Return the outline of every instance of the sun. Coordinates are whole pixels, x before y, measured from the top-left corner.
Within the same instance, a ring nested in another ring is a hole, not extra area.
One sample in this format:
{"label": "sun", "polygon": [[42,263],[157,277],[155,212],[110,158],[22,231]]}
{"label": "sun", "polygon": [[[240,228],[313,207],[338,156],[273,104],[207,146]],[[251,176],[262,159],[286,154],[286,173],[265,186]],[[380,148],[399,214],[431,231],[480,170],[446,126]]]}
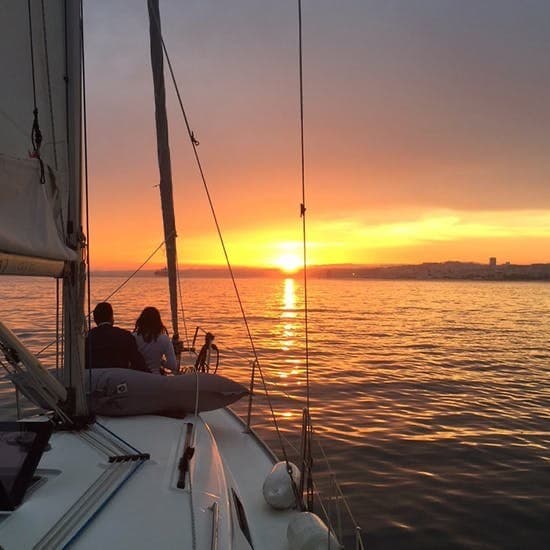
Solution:
{"label": "sun", "polygon": [[302,261],[298,255],[290,253],[286,253],[278,257],[275,263],[279,269],[285,273],[291,274],[296,272],[300,268]]}

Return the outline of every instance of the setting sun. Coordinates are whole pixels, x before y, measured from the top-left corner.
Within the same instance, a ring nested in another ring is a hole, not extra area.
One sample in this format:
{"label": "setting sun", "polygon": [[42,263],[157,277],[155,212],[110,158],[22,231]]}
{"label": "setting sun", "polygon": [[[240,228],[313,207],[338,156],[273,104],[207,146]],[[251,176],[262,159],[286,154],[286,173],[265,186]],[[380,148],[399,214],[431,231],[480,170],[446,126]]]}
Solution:
{"label": "setting sun", "polygon": [[286,273],[295,273],[300,267],[302,262],[299,256],[291,253],[280,255],[276,261],[277,267]]}

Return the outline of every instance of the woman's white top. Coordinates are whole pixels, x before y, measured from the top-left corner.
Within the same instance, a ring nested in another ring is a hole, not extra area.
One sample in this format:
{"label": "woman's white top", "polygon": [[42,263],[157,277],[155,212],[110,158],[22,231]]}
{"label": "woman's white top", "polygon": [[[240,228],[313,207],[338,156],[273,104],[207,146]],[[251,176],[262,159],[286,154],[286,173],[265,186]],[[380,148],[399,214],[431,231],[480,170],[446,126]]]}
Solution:
{"label": "woman's white top", "polygon": [[172,343],[167,334],[160,334],[157,339],[150,342],[145,342],[142,336],[134,333],[138,349],[144,359],[147,366],[152,373],[160,374],[160,366],[175,371],[177,367],[177,363]]}

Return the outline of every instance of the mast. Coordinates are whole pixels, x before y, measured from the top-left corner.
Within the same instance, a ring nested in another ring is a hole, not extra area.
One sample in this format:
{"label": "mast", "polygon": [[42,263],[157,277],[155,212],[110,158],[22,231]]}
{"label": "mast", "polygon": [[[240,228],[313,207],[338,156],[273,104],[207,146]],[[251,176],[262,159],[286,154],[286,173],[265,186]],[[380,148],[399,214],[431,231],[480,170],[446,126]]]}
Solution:
{"label": "mast", "polygon": [[65,341],[64,367],[63,371],[65,386],[70,390],[69,399],[73,402],[69,414],[76,416],[86,416],[87,410],[84,387],[84,358],[85,320],[84,309],[85,265],[83,258],[84,236],[82,230],[82,199],[81,132],[82,126],[81,31],[81,2],[65,2],[66,64],[66,125],[68,153],[68,217],[65,228],[67,244],[77,252],[76,260],[68,262],[63,279],[64,329]]}
{"label": "mast", "polygon": [[177,261],[175,216],[174,209],[168,127],[166,108],[163,60],[163,51],[159,5],[158,0],[148,0],[150,39],[150,46],[155,102],[155,114],[158,160],[160,176],[160,190],[168,274],[169,289],[173,334],[173,342],[177,344],[179,340],[178,319],[177,310],[178,306],[177,297]]}

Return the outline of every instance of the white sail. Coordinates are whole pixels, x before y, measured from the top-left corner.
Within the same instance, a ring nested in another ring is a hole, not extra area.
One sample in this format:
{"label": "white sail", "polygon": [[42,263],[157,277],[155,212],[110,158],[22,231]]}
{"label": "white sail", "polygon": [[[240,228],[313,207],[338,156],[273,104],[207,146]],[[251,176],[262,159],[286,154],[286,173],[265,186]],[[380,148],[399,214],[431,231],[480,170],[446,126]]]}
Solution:
{"label": "white sail", "polygon": [[[80,2],[61,0],[36,0],[24,1],[0,0],[2,31],[0,35],[0,73],[2,77],[0,98],[0,273],[63,276],[64,334],[64,364],[63,379],[66,387],[71,389],[72,414],[85,415],[86,409],[83,383],[85,322],[83,310],[85,265],[82,260],[81,199],[81,35]],[[36,138],[38,126],[42,139]]]}
{"label": "white sail", "polygon": [[[77,255],[66,243],[66,237],[69,203],[69,171],[66,76],[67,72],[65,18],[65,2],[61,0],[31,1],[30,19],[27,1],[0,0],[0,12],[2,16],[2,32],[0,36],[0,71],[2,75],[0,90],[0,252],[23,256],[61,260],[75,260]],[[36,97],[37,120],[43,138],[39,154],[42,162],[32,157],[33,147],[31,138]]]}

